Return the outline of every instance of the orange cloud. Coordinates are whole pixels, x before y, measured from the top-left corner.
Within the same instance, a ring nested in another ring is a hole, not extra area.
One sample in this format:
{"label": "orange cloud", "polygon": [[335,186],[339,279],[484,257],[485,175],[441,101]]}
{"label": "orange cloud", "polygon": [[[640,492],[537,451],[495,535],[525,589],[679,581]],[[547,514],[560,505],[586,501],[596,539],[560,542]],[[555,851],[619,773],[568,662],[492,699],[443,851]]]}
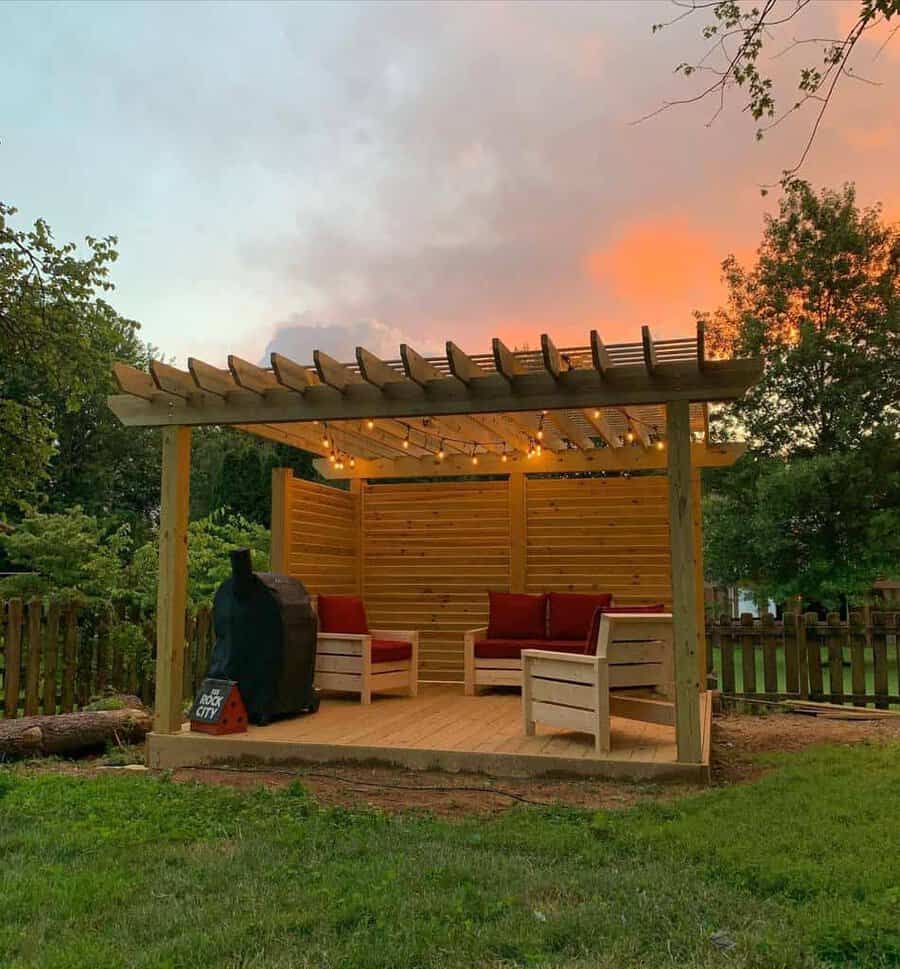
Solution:
{"label": "orange cloud", "polygon": [[670,323],[683,329],[685,320],[694,309],[710,309],[722,301],[723,289],[720,279],[720,264],[727,252],[716,236],[697,228],[681,216],[643,220],[629,225],[610,246],[593,250],[586,255],[585,270],[596,285],[606,288],[641,318],[656,320],[664,327]]}

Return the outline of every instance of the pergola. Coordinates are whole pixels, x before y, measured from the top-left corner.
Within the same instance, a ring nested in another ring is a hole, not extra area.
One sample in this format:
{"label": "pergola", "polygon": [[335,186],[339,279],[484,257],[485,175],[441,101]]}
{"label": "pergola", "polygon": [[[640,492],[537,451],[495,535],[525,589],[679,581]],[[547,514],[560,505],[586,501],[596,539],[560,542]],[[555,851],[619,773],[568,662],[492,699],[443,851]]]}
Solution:
{"label": "pergola", "polygon": [[[633,481],[665,471],[670,597],[675,632],[676,732],[679,762],[698,763],[701,744],[698,707],[705,670],[697,512],[699,468],[731,464],[743,450],[739,444],[711,444],[708,434],[708,403],[738,399],[758,378],[763,366],[759,359],[708,359],[701,325],[693,337],[657,341],[644,326],[640,343],[605,344],[595,330],[586,346],[559,348],[544,334],[540,350],[513,350],[494,338],[491,353],[470,355],[448,340],[444,356],[423,356],[404,343],[398,360],[384,360],[360,346],[353,362],[340,362],[317,350],[312,364],[302,364],[274,352],[268,369],[231,355],[226,369],[189,357],[187,371],[154,360],[148,373],[117,363],[115,374],[121,393],[108,399],[110,407],[125,425],[163,427],[163,452],[157,652],[156,734],[181,730],[190,444],[191,425],[228,425],[320,455],[314,464],[325,479],[349,481],[351,497],[372,482],[418,480],[423,494],[455,480],[507,481],[509,507],[508,548],[502,569],[509,591],[525,591],[525,514],[517,515],[526,479],[538,482],[553,476],[566,484],[601,475],[624,476]],[[327,537],[292,551],[291,506],[285,495],[285,478],[276,476],[273,491],[273,570],[315,573],[314,591],[329,591]],[[339,525],[351,506],[338,505],[320,517]],[[359,589],[363,566],[350,570]]]}

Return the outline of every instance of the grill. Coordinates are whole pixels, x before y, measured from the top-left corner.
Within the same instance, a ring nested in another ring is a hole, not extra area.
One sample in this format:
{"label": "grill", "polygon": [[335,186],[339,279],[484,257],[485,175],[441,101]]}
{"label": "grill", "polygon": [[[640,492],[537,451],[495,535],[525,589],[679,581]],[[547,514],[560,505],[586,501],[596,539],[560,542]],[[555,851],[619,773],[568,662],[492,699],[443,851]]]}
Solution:
{"label": "grill", "polygon": [[230,552],[232,574],[216,591],[213,607],[215,640],[208,677],[237,681],[251,724],[264,725],[278,718],[314,712],[318,709],[319,699],[313,684],[317,635],[317,619],[304,584],[295,579],[279,574],[253,572],[249,549],[240,549]]}

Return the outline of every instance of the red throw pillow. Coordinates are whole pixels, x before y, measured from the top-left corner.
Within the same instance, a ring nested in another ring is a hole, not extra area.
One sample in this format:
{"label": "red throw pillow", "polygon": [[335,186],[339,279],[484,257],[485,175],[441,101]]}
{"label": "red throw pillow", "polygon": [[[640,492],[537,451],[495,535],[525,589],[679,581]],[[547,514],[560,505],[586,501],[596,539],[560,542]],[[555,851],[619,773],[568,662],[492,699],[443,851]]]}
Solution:
{"label": "red throw pillow", "polygon": [[663,603],[658,604],[599,608],[594,613],[584,651],[588,655],[595,655],[601,619],[604,614],[663,614],[667,611]]}
{"label": "red throw pillow", "polygon": [[546,639],[546,610],[547,596],[493,592],[489,592],[489,619],[487,639]]}
{"label": "red throw pillow", "polygon": [[319,623],[319,631],[329,633],[368,634],[369,630],[364,604],[361,597],[353,596],[319,595],[317,608]]}
{"label": "red throw pillow", "polygon": [[592,594],[549,592],[549,639],[554,640],[584,640],[588,633],[594,613],[599,608],[611,607],[612,595],[608,593]]}

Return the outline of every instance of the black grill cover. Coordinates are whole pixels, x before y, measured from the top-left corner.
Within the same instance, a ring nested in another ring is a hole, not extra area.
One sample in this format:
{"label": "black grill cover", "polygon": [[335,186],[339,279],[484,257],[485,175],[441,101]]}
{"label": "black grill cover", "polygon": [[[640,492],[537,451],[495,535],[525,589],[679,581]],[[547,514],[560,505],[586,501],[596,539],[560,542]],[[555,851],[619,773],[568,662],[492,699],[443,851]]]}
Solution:
{"label": "black grill cover", "polygon": [[265,724],[277,718],[318,710],[318,697],[313,685],[317,635],[317,620],[302,582],[284,575],[253,572],[249,549],[231,551],[232,575],[216,591],[213,607],[215,640],[208,677],[236,680],[252,724]]}

